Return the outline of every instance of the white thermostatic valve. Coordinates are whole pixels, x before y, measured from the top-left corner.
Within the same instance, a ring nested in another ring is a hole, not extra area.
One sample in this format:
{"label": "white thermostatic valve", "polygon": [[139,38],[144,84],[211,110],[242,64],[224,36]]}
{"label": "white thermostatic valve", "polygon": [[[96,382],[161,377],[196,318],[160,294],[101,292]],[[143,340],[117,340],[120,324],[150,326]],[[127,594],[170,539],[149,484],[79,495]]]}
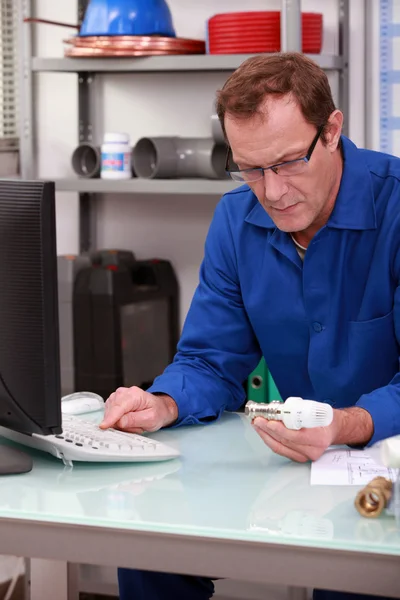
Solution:
{"label": "white thermostatic valve", "polygon": [[245,405],[245,414],[252,420],[257,417],[262,417],[271,420],[281,420],[288,429],[298,430],[302,428],[312,428],[331,425],[333,418],[333,409],[329,404],[305,399],[298,397],[290,397],[284,402],[274,401],[270,403],[261,403],[250,401]]}

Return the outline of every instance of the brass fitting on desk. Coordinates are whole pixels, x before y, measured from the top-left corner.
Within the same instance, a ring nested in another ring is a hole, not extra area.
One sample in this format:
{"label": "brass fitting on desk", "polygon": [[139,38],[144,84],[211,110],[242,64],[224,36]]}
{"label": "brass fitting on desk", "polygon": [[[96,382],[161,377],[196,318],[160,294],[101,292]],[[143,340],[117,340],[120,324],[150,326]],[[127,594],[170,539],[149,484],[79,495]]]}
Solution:
{"label": "brass fitting on desk", "polygon": [[358,493],[355,500],[355,506],[358,512],[363,516],[369,518],[373,518],[379,516],[386,507],[387,509],[392,496],[393,485],[391,481],[383,477],[377,477],[372,480],[361,490]]}

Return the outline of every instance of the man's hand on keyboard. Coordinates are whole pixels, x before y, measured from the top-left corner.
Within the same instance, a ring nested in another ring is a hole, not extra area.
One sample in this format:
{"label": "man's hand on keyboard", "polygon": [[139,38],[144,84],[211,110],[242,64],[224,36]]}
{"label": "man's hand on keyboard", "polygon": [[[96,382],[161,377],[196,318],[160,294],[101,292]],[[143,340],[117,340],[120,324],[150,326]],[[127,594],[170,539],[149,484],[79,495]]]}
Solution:
{"label": "man's hand on keyboard", "polygon": [[141,434],[146,431],[151,432],[156,431],[175,422],[178,417],[178,409],[176,403],[170,396],[164,395],[153,395],[135,386],[130,388],[118,388],[115,392],[110,395],[105,404],[105,413],[100,428],[106,429],[111,427],[132,433],[136,433]]}

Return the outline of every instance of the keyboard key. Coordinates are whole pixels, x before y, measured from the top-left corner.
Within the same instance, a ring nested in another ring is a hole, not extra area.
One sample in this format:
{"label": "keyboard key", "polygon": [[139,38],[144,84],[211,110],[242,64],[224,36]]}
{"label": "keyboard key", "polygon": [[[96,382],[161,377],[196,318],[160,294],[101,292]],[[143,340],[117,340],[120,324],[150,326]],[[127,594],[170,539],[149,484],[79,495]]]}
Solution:
{"label": "keyboard key", "polygon": [[131,445],[129,444],[120,444],[119,447],[120,451],[125,452],[131,452],[133,449]]}
{"label": "keyboard key", "polygon": [[118,443],[114,442],[107,442],[105,445],[105,446],[109,451],[113,451],[118,452],[120,447],[119,447]]}

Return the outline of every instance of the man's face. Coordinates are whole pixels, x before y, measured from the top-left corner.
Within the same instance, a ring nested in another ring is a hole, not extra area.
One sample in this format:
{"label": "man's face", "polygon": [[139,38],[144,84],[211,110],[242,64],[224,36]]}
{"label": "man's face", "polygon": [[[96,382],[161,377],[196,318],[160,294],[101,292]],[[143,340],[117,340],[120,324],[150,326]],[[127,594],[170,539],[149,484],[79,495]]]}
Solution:
{"label": "man's face", "polygon": [[[337,147],[340,136],[342,117],[340,111],[334,111],[325,146],[319,138],[310,160],[300,174],[290,175],[278,175],[271,170],[267,170],[261,179],[249,184],[261,204],[279,229],[286,232],[303,232],[302,241],[309,241],[318,230],[326,223],[333,208],[340,182],[341,172],[341,160]],[[298,105],[290,96],[280,97],[270,96],[264,106],[266,117],[258,115],[250,119],[236,119],[227,114],[225,118],[226,133],[231,147],[234,161],[240,169],[256,167],[267,167],[283,162],[306,156],[309,148],[317,132],[316,128],[305,120]]]}

